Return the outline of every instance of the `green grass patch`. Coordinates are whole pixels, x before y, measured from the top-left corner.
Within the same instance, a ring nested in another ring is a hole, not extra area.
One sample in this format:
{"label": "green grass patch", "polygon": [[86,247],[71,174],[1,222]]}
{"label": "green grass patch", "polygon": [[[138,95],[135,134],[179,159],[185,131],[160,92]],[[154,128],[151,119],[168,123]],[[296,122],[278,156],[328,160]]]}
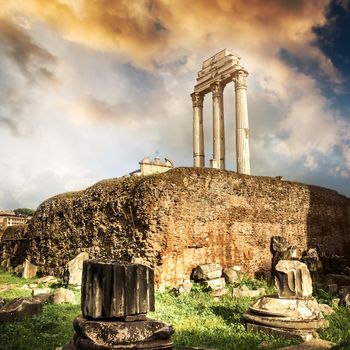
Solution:
{"label": "green grass patch", "polygon": [[[232,286],[229,293],[217,300],[205,293],[200,285],[195,285],[193,290],[190,294],[177,296],[172,292],[156,292],[156,312],[149,313],[149,317],[167,322],[174,325],[175,331],[173,338],[176,347],[202,347],[220,350],[251,350],[258,349],[259,344],[264,341],[269,345],[268,349],[275,349],[292,344],[292,341],[263,334],[253,334],[246,331],[242,316],[253,300],[248,298],[233,298],[231,294]],[[4,324],[0,324],[0,349],[13,350],[53,350],[72,339],[74,332],[72,326],[73,319],[81,313],[79,305],[58,305],[44,304],[42,314],[31,319]],[[336,350],[350,349],[350,310],[343,308],[337,308],[336,313],[328,317],[330,322],[330,327],[321,333],[321,338],[337,343]],[[29,284],[27,280],[20,279],[7,273],[0,273],[0,284],[8,283],[15,287],[8,291],[0,292],[0,297],[23,296],[30,294],[30,289],[22,289],[23,284]],[[269,294],[275,292],[274,287],[263,281],[253,281],[245,278],[239,285],[245,284],[254,289],[264,287]],[[317,296],[321,301],[328,300],[328,296],[321,293]],[[80,292],[75,289],[76,296],[80,301]],[[30,282],[35,284],[35,278]]]}

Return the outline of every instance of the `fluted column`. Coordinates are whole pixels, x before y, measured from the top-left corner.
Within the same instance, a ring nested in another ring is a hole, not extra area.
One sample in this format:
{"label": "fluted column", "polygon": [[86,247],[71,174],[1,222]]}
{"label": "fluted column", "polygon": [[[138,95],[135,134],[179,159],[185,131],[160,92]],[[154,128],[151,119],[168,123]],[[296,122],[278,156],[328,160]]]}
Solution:
{"label": "fluted column", "polygon": [[249,134],[248,113],[246,92],[247,86],[247,82],[246,84],[248,73],[244,70],[240,70],[235,73],[233,79],[235,86],[235,99],[236,121],[236,152],[237,172],[244,174],[250,174],[250,166],[249,143]]}
{"label": "fluted column", "polygon": [[219,81],[215,81],[211,86],[212,95],[213,99],[213,151],[212,168],[225,169],[225,138],[224,121],[223,98],[223,84]]}
{"label": "fluted column", "polygon": [[193,157],[194,167],[204,167],[205,163],[204,152],[204,142],[203,119],[203,102],[204,96],[196,92],[191,94],[193,105]]}

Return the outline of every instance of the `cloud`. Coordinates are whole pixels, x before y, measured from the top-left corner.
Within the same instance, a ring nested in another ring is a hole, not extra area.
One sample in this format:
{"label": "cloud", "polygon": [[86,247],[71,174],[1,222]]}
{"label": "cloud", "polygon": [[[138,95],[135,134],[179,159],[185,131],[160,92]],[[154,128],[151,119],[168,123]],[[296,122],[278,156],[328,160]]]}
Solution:
{"label": "cloud", "polygon": [[14,63],[24,76],[25,76],[31,81],[35,81],[39,79],[45,79],[51,81],[55,81],[54,74],[50,71],[48,67],[56,62],[56,58],[50,53],[36,44],[29,35],[28,35],[19,27],[9,20],[0,17],[0,53],[10,59]]}
{"label": "cloud", "polygon": [[[121,0],[25,0],[19,9],[16,1],[7,0],[0,9],[0,16],[12,26],[3,42],[14,49],[0,52],[0,60],[6,63],[6,68],[0,67],[1,86],[16,92],[19,110],[14,111],[15,100],[0,96],[0,116],[8,120],[0,123],[10,130],[9,120],[15,122],[16,115],[22,116],[16,124],[18,132],[24,117],[36,130],[30,142],[18,144],[8,132],[6,145],[17,144],[17,155],[25,148],[29,150],[19,170],[15,162],[7,166],[5,160],[1,165],[13,170],[2,177],[13,178],[12,182],[0,181],[12,190],[4,192],[3,203],[10,197],[17,203],[32,203],[58,192],[77,188],[99,179],[126,174],[137,167],[137,162],[146,155],[154,156],[155,150],[175,161],[175,165],[192,165],[192,115],[190,94],[203,60],[225,47],[242,55],[242,64],[250,73],[248,84],[248,102],[251,137],[252,168],[255,175],[279,175],[311,181],[306,175],[310,173],[314,177],[322,172],[319,183],[334,184],[350,172],[349,129],[349,122],[341,112],[331,107],[331,102],[318,87],[322,77],[332,89],[344,83],[333,64],[316,45],[314,27],[325,23],[324,11],[329,1],[313,0],[308,1],[206,0],[188,2],[184,0],[133,1]],[[229,169],[234,169],[234,137],[233,85],[226,87],[225,107],[227,151]],[[205,97],[205,117],[206,160],[211,158],[212,147],[211,122],[211,95]],[[45,192],[40,185],[46,176],[49,190]],[[62,83],[52,89],[47,88],[56,79]],[[32,78],[48,84],[28,84]],[[283,50],[287,50],[290,60],[280,57]]]}

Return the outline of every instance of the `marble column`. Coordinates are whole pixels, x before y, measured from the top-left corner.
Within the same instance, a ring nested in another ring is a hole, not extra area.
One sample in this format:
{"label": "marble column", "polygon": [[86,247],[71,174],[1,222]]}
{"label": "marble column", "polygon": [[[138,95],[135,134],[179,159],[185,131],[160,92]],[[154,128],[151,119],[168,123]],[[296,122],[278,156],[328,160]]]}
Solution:
{"label": "marble column", "polygon": [[223,91],[224,85],[219,81],[215,81],[211,86],[212,95],[213,99],[213,152],[212,167],[219,169],[225,169],[225,138],[224,121],[223,98]]}
{"label": "marble column", "polygon": [[194,167],[204,167],[205,163],[204,152],[204,142],[203,119],[203,102],[204,96],[199,93],[195,92],[191,94],[193,105],[193,155]]}
{"label": "marble column", "polygon": [[235,99],[236,121],[236,152],[237,172],[244,174],[250,174],[250,167],[249,144],[249,132],[248,117],[247,98],[246,94],[247,86],[247,82],[246,84],[248,73],[244,70],[238,70],[234,75],[233,79],[235,86]]}

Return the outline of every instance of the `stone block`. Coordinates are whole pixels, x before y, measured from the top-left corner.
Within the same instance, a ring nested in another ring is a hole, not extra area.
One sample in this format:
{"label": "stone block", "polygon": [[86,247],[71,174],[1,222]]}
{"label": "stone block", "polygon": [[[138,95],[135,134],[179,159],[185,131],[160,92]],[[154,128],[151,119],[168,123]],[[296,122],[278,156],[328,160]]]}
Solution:
{"label": "stone block", "polygon": [[204,281],[203,284],[205,288],[205,290],[209,291],[213,291],[221,289],[225,287],[225,279],[223,278],[215,278],[217,279],[212,279]]}
{"label": "stone block", "polygon": [[273,252],[279,252],[279,253],[287,251],[290,245],[287,238],[282,236],[273,236],[271,239],[271,247]]}
{"label": "stone block", "polygon": [[341,299],[340,300],[340,305],[344,306],[348,308],[350,308],[350,294],[343,294]]}
{"label": "stone block", "polygon": [[82,292],[82,312],[84,317],[97,319],[100,318],[124,318],[127,316],[154,311],[154,271],[149,267],[139,264],[118,263],[114,261],[106,261],[102,262],[91,260],[84,262]]}
{"label": "stone block", "polygon": [[190,280],[185,280],[179,287],[175,288],[175,293],[179,295],[184,294],[189,294],[191,292],[192,288],[192,284]]}
{"label": "stone block", "polygon": [[68,283],[72,285],[79,286],[80,286],[82,282],[82,278],[83,262],[89,259],[89,255],[87,252],[83,252],[79,254],[75,257],[75,258],[68,262],[69,279]]}
{"label": "stone block", "polygon": [[206,264],[200,265],[193,269],[192,274],[191,276],[194,281],[198,282],[205,281],[207,280],[220,278],[222,275],[222,268],[219,264],[213,263],[209,264]]}
{"label": "stone block", "polygon": [[42,294],[49,294],[51,293],[51,289],[49,288],[36,288],[38,289],[33,289],[31,294],[33,295],[31,296],[36,296]]}
{"label": "stone block", "polygon": [[231,267],[226,267],[223,271],[223,276],[228,284],[233,284],[238,282],[242,280],[243,274],[240,266],[229,266]]}
{"label": "stone block", "polygon": [[327,304],[319,304],[319,306],[320,310],[324,316],[327,316],[332,314],[335,313],[334,309],[330,306]]}
{"label": "stone block", "polygon": [[245,285],[243,285],[243,286],[235,288],[232,289],[232,296],[235,297],[244,297],[255,298],[264,293],[265,290],[264,289],[256,290],[251,290]]}
{"label": "stone block", "polygon": [[0,310],[0,322],[10,322],[27,318],[31,318],[35,315],[38,315],[42,313],[42,304],[38,301],[33,298],[18,298],[4,305]]}
{"label": "stone block", "polygon": [[15,274],[19,277],[22,277],[24,269],[23,266],[23,264],[19,264],[21,265],[17,265],[14,269]]}
{"label": "stone block", "polygon": [[58,283],[58,279],[56,277],[52,276],[48,275],[50,276],[45,276],[40,278],[37,280],[37,284],[42,284],[47,285],[52,284],[56,284]]}
{"label": "stone block", "polygon": [[300,299],[304,298],[308,298],[312,296],[312,282],[311,277],[306,265],[298,261],[292,260],[280,260],[276,266],[275,271],[275,282],[278,292],[279,298],[296,298]]}
{"label": "stone block", "polygon": [[91,320],[82,317],[78,317],[73,321],[73,326],[78,336],[92,342],[97,346],[103,346],[114,349],[114,347],[122,344],[146,342],[159,339],[169,339],[174,332],[173,327],[164,323],[164,322],[148,319],[144,321],[125,322],[121,321]]}
{"label": "stone block", "polygon": [[63,288],[59,288],[57,289],[56,289],[52,295],[52,296],[51,300],[53,304],[61,304],[63,303],[76,304],[76,298],[74,292],[68,289]]}
{"label": "stone block", "polygon": [[25,260],[25,261],[23,264],[23,268],[22,277],[27,279],[28,278],[32,278],[36,276],[37,272],[38,269],[36,265],[33,264],[27,260]]}
{"label": "stone block", "polygon": [[338,285],[336,284],[327,284],[325,290],[326,288],[326,291],[332,294],[336,294],[338,291]]}
{"label": "stone block", "polygon": [[342,296],[347,295],[345,294],[350,294],[350,286],[340,286],[339,289],[339,295]]}
{"label": "stone block", "polygon": [[215,298],[223,296],[227,294],[228,293],[228,289],[224,288],[222,288],[215,290],[211,291],[210,295]]}

